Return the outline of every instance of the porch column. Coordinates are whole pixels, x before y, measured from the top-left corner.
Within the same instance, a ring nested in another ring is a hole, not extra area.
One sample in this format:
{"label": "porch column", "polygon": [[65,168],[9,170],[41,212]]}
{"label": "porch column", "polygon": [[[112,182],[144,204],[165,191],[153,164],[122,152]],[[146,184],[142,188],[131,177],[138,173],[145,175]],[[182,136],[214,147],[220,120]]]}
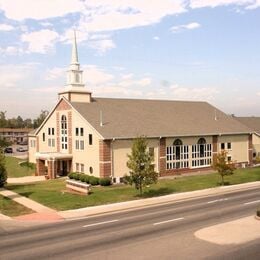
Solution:
{"label": "porch column", "polygon": [[48,159],[48,173],[49,179],[54,179],[56,178],[57,168],[57,163],[54,159],[50,159],[49,161]]}
{"label": "porch column", "polygon": [[160,176],[164,174],[166,170],[166,138],[160,138],[159,145],[159,172]]}
{"label": "porch column", "polygon": [[45,175],[45,161],[40,159],[36,159],[36,175],[39,176]]}

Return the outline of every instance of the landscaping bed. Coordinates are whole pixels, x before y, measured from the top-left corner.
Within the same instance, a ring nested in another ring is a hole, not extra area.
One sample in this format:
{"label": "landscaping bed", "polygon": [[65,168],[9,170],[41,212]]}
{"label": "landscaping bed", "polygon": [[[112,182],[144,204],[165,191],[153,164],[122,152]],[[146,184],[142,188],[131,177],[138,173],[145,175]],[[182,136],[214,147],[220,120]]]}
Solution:
{"label": "landscaping bed", "polygon": [[[196,176],[189,176],[172,179],[160,179],[157,184],[151,185],[144,190],[144,194],[140,197],[137,191],[132,187],[128,185],[114,185],[106,187],[98,186],[92,187],[92,193],[87,196],[68,193],[66,190],[66,184],[64,179],[49,180],[32,184],[20,185],[7,184],[7,188],[54,209],[59,210],[65,210],[98,205],[113,203],[158,196],[181,192],[197,190],[219,186],[220,176],[216,173],[213,174]],[[260,181],[260,168],[249,168],[247,169],[240,169],[236,170],[234,175],[225,177],[225,183],[229,183],[230,185],[256,181]]]}
{"label": "landscaping bed", "polygon": [[27,214],[34,213],[34,211],[25,207],[22,205],[12,200],[1,195],[0,196],[0,213],[6,215],[10,217],[14,217],[16,216],[23,215]]}

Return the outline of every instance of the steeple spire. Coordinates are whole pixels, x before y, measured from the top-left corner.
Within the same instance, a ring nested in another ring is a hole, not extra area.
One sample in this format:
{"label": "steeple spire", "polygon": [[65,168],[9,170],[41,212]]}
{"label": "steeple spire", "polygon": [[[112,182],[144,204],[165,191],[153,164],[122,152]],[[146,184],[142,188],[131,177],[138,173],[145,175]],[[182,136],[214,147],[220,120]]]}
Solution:
{"label": "steeple spire", "polygon": [[74,29],[74,37],[72,47],[72,53],[71,60],[71,64],[79,64],[78,59],[77,43],[76,38],[76,32]]}

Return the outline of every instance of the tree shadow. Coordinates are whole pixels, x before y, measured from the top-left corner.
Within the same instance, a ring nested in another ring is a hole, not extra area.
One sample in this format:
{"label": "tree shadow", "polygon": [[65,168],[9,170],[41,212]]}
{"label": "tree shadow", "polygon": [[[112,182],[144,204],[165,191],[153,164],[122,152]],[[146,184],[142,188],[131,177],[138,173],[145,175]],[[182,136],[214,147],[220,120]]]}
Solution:
{"label": "tree shadow", "polygon": [[170,194],[174,192],[174,190],[166,187],[161,187],[163,188],[155,189],[150,189],[146,191],[141,195],[140,194],[136,195],[136,197],[143,198],[147,198],[161,196]]}
{"label": "tree shadow", "polygon": [[223,182],[217,182],[217,186],[228,186],[232,184],[228,181],[224,181],[224,184],[221,183]]}

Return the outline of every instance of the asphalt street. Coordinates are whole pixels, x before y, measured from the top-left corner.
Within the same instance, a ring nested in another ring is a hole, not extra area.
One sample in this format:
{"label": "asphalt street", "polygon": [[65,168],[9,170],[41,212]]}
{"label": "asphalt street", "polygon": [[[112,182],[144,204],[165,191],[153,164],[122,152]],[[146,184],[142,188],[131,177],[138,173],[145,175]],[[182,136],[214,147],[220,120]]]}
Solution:
{"label": "asphalt street", "polygon": [[255,210],[260,203],[260,188],[244,191],[238,191],[233,193],[190,200],[181,202],[169,203],[128,211],[55,223],[8,231],[0,230],[0,259],[69,259],[154,259],[158,258],[167,259],[260,259],[260,241],[256,240],[242,245],[234,245],[222,246],[204,241],[195,237],[194,233],[201,228],[255,214]]}

